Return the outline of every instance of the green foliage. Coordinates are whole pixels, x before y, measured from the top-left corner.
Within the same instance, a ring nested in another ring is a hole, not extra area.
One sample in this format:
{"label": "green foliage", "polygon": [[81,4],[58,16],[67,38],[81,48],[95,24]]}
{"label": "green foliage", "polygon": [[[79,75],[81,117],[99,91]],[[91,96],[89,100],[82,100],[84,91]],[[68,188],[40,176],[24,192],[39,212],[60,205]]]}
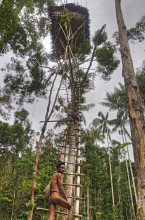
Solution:
{"label": "green foliage", "polygon": [[[88,131],[84,134],[83,139],[84,146],[83,157],[84,159],[82,168],[84,173],[83,180],[83,197],[87,198],[87,186],[89,186],[89,190],[90,194],[89,193],[90,207],[90,219],[96,219],[96,217],[103,219],[114,219],[114,215],[115,213],[115,219],[124,219],[131,218],[131,207],[129,193],[129,189],[127,179],[126,167],[125,162],[123,159],[123,150],[119,142],[113,140],[110,148],[110,152],[112,168],[113,179],[115,202],[114,213],[113,212],[112,204],[111,187],[109,171],[109,166],[108,153],[106,147],[100,147],[96,144],[95,139],[90,135],[91,131],[89,133]],[[82,204],[83,212],[86,213],[85,207],[87,206],[86,202]]]}
{"label": "green foliage", "polygon": [[145,35],[144,37],[145,33],[145,27],[144,29],[145,25],[145,15],[139,20],[140,21],[136,23],[136,26],[128,30],[127,33],[129,40],[136,41],[134,40],[139,40],[137,41],[141,42],[145,40]]}
{"label": "green foliage", "polygon": [[88,39],[84,39],[86,40],[82,40],[84,41],[80,43],[80,54],[88,55],[89,54],[91,50],[90,41]]}
{"label": "green foliage", "polygon": [[95,45],[99,46],[104,43],[105,43],[108,37],[107,38],[107,33],[105,31],[105,26],[107,25],[104,25],[101,29],[96,31],[94,36],[92,40]]}
{"label": "green foliage", "polygon": [[[12,209],[14,210],[13,215],[13,219],[27,219],[28,212],[30,207],[29,203],[32,184],[32,171],[34,163],[35,155],[30,143],[30,139],[25,142],[31,147],[21,149],[21,154],[16,153],[16,146],[18,143],[22,143],[22,137],[27,134],[31,135],[31,129],[29,132],[26,130],[27,126],[27,111],[23,109],[21,111],[15,113],[15,123],[11,126],[7,123],[0,123],[1,145],[5,147],[9,146],[6,151],[0,151],[0,176],[1,180],[0,187],[0,207],[1,219],[10,219],[12,214]],[[84,174],[82,182],[83,188],[82,197],[86,198],[87,191],[87,187],[89,184],[90,194],[90,219],[95,219],[97,216],[103,219],[112,219],[113,213],[112,205],[111,188],[109,169],[108,151],[104,143],[102,148],[97,144],[104,139],[104,136],[100,129],[95,129],[91,129],[83,132],[83,138],[82,138],[84,149],[82,153],[83,159],[83,164],[82,168]],[[114,140],[110,146],[110,152],[114,187],[115,201],[115,207],[116,219],[130,219],[131,208],[125,163],[122,157],[123,149],[120,144],[120,143]],[[53,137],[53,131],[48,131],[48,132],[43,140],[37,174],[37,185],[35,195],[35,208],[38,207],[48,208],[48,204],[44,199],[43,191],[50,180],[54,172],[57,160],[59,156],[59,150],[53,147],[52,141]],[[48,215],[44,212],[40,212],[35,209],[33,219],[47,219]],[[86,209],[86,201],[82,201],[82,213],[85,217]],[[55,141],[58,143],[63,140],[63,136],[57,136]],[[13,148],[9,147],[13,145]]]}
{"label": "green foliage", "polygon": [[132,145],[132,142],[128,142],[120,145],[122,146],[120,147],[124,148],[129,145]]}
{"label": "green foliage", "polygon": [[7,46],[5,42],[7,42],[11,39],[13,34],[18,27],[18,25],[17,23],[19,19],[18,16],[18,12],[16,8],[13,8],[13,1],[4,0],[0,8],[0,51],[4,52],[3,53],[7,50],[6,49]]}
{"label": "green foliage", "polygon": [[[132,42],[136,41],[141,42],[143,42],[145,39],[145,27],[144,29],[145,25],[145,15],[143,15],[141,19],[136,23],[135,27],[133,27],[128,30],[127,31],[128,40],[130,40]],[[113,36],[114,37],[116,38],[116,42],[118,46],[119,43],[119,33],[117,32],[115,32]]]}
{"label": "green foliage", "polygon": [[145,104],[145,85],[144,87],[145,83],[145,69],[143,66],[141,69],[140,67],[137,71],[136,78],[137,78],[137,82],[138,82],[141,95],[143,102],[144,106]]}
{"label": "green foliage", "polygon": [[102,105],[109,108],[109,110],[117,110],[121,108],[124,112],[127,108],[126,92],[125,86],[120,83],[119,84],[119,88],[117,87],[114,88],[114,92],[106,92],[106,96],[105,100],[104,98],[105,102],[101,102]]}
{"label": "green foliage", "polygon": [[26,121],[27,118],[29,114],[29,112],[23,108],[22,109],[21,111],[16,111],[14,115],[15,115],[15,123],[19,123],[18,122],[22,124],[22,122]]}
{"label": "green foliage", "polygon": [[116,49],[110,42],[106,42],[103,46],[103,47],[97,49],[96,54],[96,58],[99,64],[98,68],[98,72],[103,73],[102,78],[106,80],[109,80],[110,79],[110,75],[118,66],[120,62],[117,58],[114,57],[114,53],[116,50]]}
{"label": "green foliage", "polygon": [[70,23],[70,19],[68,13],[68,9],[65,8],[64,10],[64,14],[61,16],[61,20],[65,26],[66,28]]}
{"label": "green foliage", "polygon": [[107,133],[109,135],[110,128],[109,127],[111,120],[109,120],[109,112],[105,113],[107,114],[105,116],[100,110],[98,113],[98,118],[95,118],[92,123],[92,125],[96,128],[102,129],[103,135]]}
{"label": "green foliage", "polygon": [[[10,51],[17,56],[15,58],[11,58],[11,63],[7,64],[6,69],[2,69],[7,72],[4,73],[5,92],[11,101],[13,97],[17,104],[21,105],[25,102],[33,102],[35,97],[37,96],[45,97],[47,91],[46,87],[51,83],[49,80],[49,73],[46,77],[46,71],[41,67],[48,64],[48,55],[45,51],[42,43],[42,39],[48,35],[49,28],[48,9],[49,4],[54,5],[54,1],[49,1],[45,0],[41,1],[23,0],[10,0],[12,1],[4,0],[0,8],[0,50],[2,54],[4,54]],[[6,118],[9,112],[5,112],[2,108],[1,115]],[[2,99],[6,101],[6,94]],[[10,107],[5,101],[5,106]]]}
{"label": "green foliage", "polygon": [[0,110],[0,114],[6,121],[9,117],[9,113],[12,108],[11,97],[11,95],[8,90],[4,89],[2,89],[0,90],[1,94],[0,99],[1,106]]}
{"label": "green foliage", "polygon": [[86,57],[84,56],[90,54],[91,50],[91,48],[90,41],[88,39],[84,39],[80,44],[79,47],[72,48],[73,53],[74,55],[77,54],[81,56],[80,59],[82,60]]}
{"label": "green foliage", "polygon": [[[14,125],[11,125],[1,122],[0,127],[0,141],[1,145],[0,152],[0,180],[1,178],[0,187],[0,211],[1,215],[0,219],[10,219],[13,211],[13,219],[27,219],[28,214],[29,210],[29,200],[31,195],[32,179],[32,172],[34,163],[35,155],[34,151],[32,150],[30,142],[34,140],[32,139],[27,140],[25,135],[25,140],[22,139],[22,133],[31,136],[31,130],[27,130],[15,121]],[[48,183],[55,169],[56,162],[58,157],[58,153],[57,149],[53,147],[52,143],[52,139],[53,133],[48,132],[46,136],[43,141],[39,163],[39,166],[37,178],[37,186],[35,202],[36,207],[47,207],[48,205],[44,199],[43,191],[45,187]],[[17,121],[19,118],[21,123],[26,125],[23,120],[26,119],[27,112],[23,108],[22,111],[15,114]],[[34,215],[34,219],[46,219],[47,213],[42,214],[37,211]],[[19,150],[19,155],[17,152],[16,146],[20,143],[21,148],[24,144],[24,140],[30,148],[23,147],[23,149]],[[5,150],[8,145],[7,151]]]}
{"label": "green foliage", "polygon": [[48,2],[44,0],[43,3],[41,2],[29,0],[24,1],[20,0],[17,1],[11,0],[12,1],[4,0],[0,8],[0,50],[2,54],[3,54],[11,50],[16,54],[22,56],[27,55],[31,52],[36,50],[36,49],[41,43],[41,37],[46,37],[48,33],[49,27],[48,17],[47,12],[47,6]]}
{"label": "green foliage", "polygon": [[[102,105],[109,108],[110,111],[116,111],[116,118],[110,121],[110,125],[114,126],[112,130],[112,132],[116,132],[117,129],[119,129],[123,130],[128,137],[130,137],[130,135],[127,130],[126,131],[125,125],[129,123],[128,116],[128,115],[127,96],[125,86],[120,83],[119,84],[119,88],[116,87],[115,86],[113,94],[112,92],[106,92],[106,97],[104,102],[101,102],[101,106]],[[143,105],[145,104],[144,99],[145,101],[145,91],[144,87],[145,81],[145,73],[144,68],[140,68],[137,72],[137,75],[136,75],[139,86],[142,99],[142,103]]]}
{"label": "green foliage", "polygon": [[[37,96],[45,97],[45,96],[47,92],[47,87],[50,83],[49,79],[48,81],[49,76],[47,75],[46,77],[46,72],[42,67],[42,65],[47,65],[48,59],[47,61],[48,56],[47,53],[45,53],[41,47],[40,47],[38,51],[31,56],[26,62],[26,65],[28,69],[28,71],[26,71],[24,66],[25,64],[23,61],[18,60],[14,58],[11,59],[11,64],[7,64],[7,70],[8,72],[5,77],[4,81],[6,85],[5,87],[9,93],[10,91],[12,96],[13,94],[13,97],[17,96],[18,93],[20,95],[17,99],[17,104],[21,105],[25,102],[30,102],[34,101],[34,96],[39,97]],[[15,70],[15,75],[14,73]]]}

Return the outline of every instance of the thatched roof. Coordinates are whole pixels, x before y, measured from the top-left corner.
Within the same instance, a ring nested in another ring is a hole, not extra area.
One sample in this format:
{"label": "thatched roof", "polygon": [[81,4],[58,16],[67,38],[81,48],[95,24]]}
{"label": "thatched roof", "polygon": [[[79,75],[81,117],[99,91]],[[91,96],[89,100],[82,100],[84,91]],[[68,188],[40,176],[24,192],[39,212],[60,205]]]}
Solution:
{"label": "thatched roof", "polygon": [[61,19],[64,14],[64,9],[66,8],[68,11],[68,13],[70,21],[70,27],[72,34],[71,32],[72,36],[77,30],[77,33],[72,41],[70,42],[72,47],[78,47],[81,42],[85,39],[90,39],[89,20],[89,14],[87,8],[74,4],[70,3],[71,4],[67,4],[60,6],[54,6],[49,8],[49,14],[51,25],[51,33],[53,48],[54,51],[59,53],[62,54],[64,53],[64,46],[66,46],[66,40],[64,34],[64,33],[60,27],[61,26],[65,31],[63,23]]}

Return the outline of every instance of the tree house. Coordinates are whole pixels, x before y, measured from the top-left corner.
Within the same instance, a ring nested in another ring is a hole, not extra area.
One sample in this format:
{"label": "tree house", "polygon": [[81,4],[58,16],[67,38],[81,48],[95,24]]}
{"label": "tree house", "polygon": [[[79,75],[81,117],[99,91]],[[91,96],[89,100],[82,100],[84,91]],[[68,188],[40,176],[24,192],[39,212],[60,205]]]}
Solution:
{"label": "tree house", "polygon": [[[85,8],[81,6],[73,4],[70,3],[65,5],[52,7],[49,8],[49,14],[51,25],[51,34],[53,51],[58,53],[60,54],[64,54],[65,49],[67,44],[68,44],[67,40],[68,40],[71,47],[78,47],[83,40],[86,39],[90,40],[89,21],[89,14],[87,8]],[[65,19],[66,17],[66,21],[67,29],[65,26]]]}

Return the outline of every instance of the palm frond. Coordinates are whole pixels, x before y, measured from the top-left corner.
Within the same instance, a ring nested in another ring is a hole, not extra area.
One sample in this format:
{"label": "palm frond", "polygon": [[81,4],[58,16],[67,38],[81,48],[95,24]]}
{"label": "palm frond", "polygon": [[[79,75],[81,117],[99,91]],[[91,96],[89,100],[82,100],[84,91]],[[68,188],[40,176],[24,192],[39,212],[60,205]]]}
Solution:
{"label": "palm frond", "polygon": [[85,106],[82,107],[83,112],[84,111],[88,111],[95,107],[95,105],[96,104],[93,103],[89,104]]}

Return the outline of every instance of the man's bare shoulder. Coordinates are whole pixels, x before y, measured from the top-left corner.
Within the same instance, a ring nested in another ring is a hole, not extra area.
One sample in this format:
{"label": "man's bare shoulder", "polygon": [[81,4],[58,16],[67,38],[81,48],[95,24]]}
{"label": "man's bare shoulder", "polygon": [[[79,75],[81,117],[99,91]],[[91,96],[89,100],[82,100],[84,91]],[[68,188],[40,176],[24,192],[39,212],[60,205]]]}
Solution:
{"label": "man's bare shoulder", "polygon": [[53,176],[61,178],[59,177],[62,177],[61,173],[56,172]]}

